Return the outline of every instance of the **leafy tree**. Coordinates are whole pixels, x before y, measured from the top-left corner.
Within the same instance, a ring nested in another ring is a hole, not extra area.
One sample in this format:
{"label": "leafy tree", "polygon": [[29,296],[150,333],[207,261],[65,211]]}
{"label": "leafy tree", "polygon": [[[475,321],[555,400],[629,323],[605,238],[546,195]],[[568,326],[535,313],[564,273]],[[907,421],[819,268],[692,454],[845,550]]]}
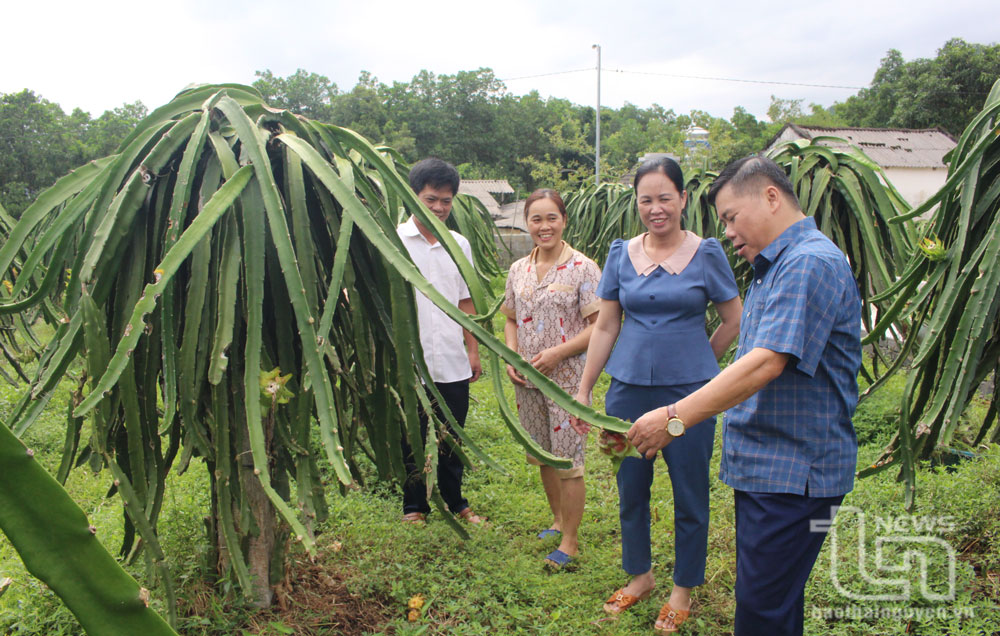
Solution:
{"label": "leafy tree", "polygon": [[892,118],[896,103],[899,99],[898,91],[905,63],[900,52],[891,48],[882,59],[869,88],[860,90],[858,94],[847,99],[844,103],[835,105],[834,110],[848,121],[853,126],[886,126]]}
{"label": "leafy tree", "polygon": [[[356,84],[350,91],[337,96],[331,107],[331,121],[350,128],[371,139],[386,141],[383,132],[390,119],[386,97],[386,87],[368,71],[362,71]],[[415,159],[401,148],[394,146],[408,159]],[[415,139],[410,135],[411,142],[407,145],[414,145],[411,151],[415,152]],[[408,125],[404,122],[403,126],[409,131]]]}
{"label": "leafy tree", "polygon": [[[780,123],[769,123],[758,119],[742,107],[736,107],[729,121],[712,118],[706,113],[699,113],[698,121],[709,131],[711,158],[707,168],[718,170],[734,160],[762,150],[780,127]],[[775,104],[774,98],[772,98],[772,111]],[[797,103],[793,111],[798,108]]]}
{"label": "leafy tree", "polygon": [[838,115],[833,107],[825,107],[814,103],[810,105],[810,114],[799,119],[795,122],[800,124],[828,127],[843,127],[849,125],[842,117]]}
{"label": "leafy tree", "polygon": [[781,99],[772,94],[770,105],[767,112],[768,117],[771,122],[785,124],[783,123],[792,122],[803,117],[802,106],[803,99]]}
{"label": "leafy tree", "polygon": [[655,103],[649,110],[653,114],[646,129],[649,142],[644,152],[671,152],[682,156],[684,149],[683,143],[686,137],[686,132],[691,123],[691,117],[687,115],[676,115],[672,109],[665,110],[660,106]]}
{"label": "leafy tree", "polygon": [[411,132],[408,125],[405,121],[397,125],[394,121],[390,121],[384,126],[381,137],[383,143],[399,152],[405,158],[413,162],[417,161],[419,158],[416,152],[416,141]]}
{"label": "leafy tree", "polygon": [[100,116],[89,123],[83,140],[85,154],[89,157],[101,157],[114,153],[123,139],[129,134],[148,113],[146,106],[139,100],[105,112]]}
{"label": "leafy tree", "polygon": [[20,92],[0,95],[0,202],[12,216],[18,217],[36,195],[70,170],[89,160],[113,153],[124,138],[146,114],[145,105],[137,101],[106,112],[93,121],[87,112],[77,109],[68,115],[57,105],[26,89]]}
{"label": "leafy tree", "polygon": [[32,91],[26,89],[18,93],[4,94],[0,100],[0,202],[15,219],[39,191],[52,184],[57,178],[86,160],[78,143],[80,131],[69,125],[66,115],[58,105],[41,98]]}
{"label": "leafy tree", "polygon": [[495,76],[490,69],[481,68],[475,71],[462,71],[453,76],[440,76],[436,90],[444,119],[451,124],[446,146],[451,149],[451,155],[455,161],[463,162],[474,160],[486,163],[496,163],[503,151],[500,147],[504,140],[495,138],[497,107],[506,92],[505,87]]}
{"label": "leafy tree", "polygon": [[[592,178],[594,146],[594,109],[557,98],[542,99],[536,91],[523,96],[512,96],[489,68],[440,76],[424,69],[409,81],[386,85],[367,72],[362,72],[356,85],[348,92],[333,97],[328,121],[357,130],[368,137],[394,147],[409,161],[428,156],[441,156],[462,167],[464,177],[505,178],[523,192],[542,185],[568,187]],[[645,152],[671,152],[683,157],[686,131],[693,118],[656,105],[646,109],[627,102],[621,109],[602,108],[602,172],[612,179],[628,173]],[[711,134],[712,144],[721,150],[711,156],[712,165],[763,148],[768,138],[759,128],[766,125],[739,109],[734,116],[744,120],[731,123],[702,112],[697,117]],[[283,92],[272,88],[306,80],[315,88],[326,78],[300,70],[294,78],[275,78],[269,71],[257,72],[262,79],[255,86],[265,94],[280,97]]]}
{"label": "leafy tree", "polygon": [[532,182],[563,190],[579,187],[593,178],[594,174],[593,161],[593,146],[588,142],[583,126],[578,120],[572,119],[557,123],[552,129],[542,132],[548,151],[541,157],[530,155],[518,160],[529,168]]}
{"label": "leafy tree", "polygon": [[835,104],[833,110],[851,125],[914,128],[940,127],[957,136],[979,111],[993,83],[1000,75],[1000,44],[987,45],[968,43],[959,38],[948,40],[934,58],[922,58],[906,62],[898,50],[891,49],[882,60],[869,88],[863,90],[843,103]]}
{"label": "leafy tree", "polygon": [[299,69],[293,74],[285,78],[277,77],[268,69],[254,73],[259,79],[254,82],[253,86],[271,106],[287,109],[310,118],[329,122],[333,102],[338,93],[338,87],[325,76]]}
{"label": "leafy tree", "polygon": [[626,170],[635,163],[648,147],[649,143],[646,133],[641,123],[635,119],[626,119],[616,131],[610,134],[607,138],[602,140],[602,165],[610,172],[619,172],[623,166]]}
{"label": "leafy tree", "polygon": [[913,63],[903,83],[903,93],[908,96],[898,100],[890,124],[908,127],[928,127],[938,125],[957,137],[980,110],[993,82],[1000,76],[1000,44],[991,46],[971,44],[957,38],[948,41],[939,51],[935,59],[926,61],[918,60]]}
{"label": "leafy tree", "polygon": [[[802,108],[803,99],[783,99],[772,95],[768,113],[768,117],[772,123],[780,125],[770,127],[768,131],[776,132],[781,125],[788,123],[793,123],[805,125],[831,127],[846,126],[850,125],[831,108],[826,108],[819,104],[810,103],[808,115]],[[736,109],[742,111],[741,106]]]}
{"label": "leafy tree", "polygon": [[[406,161],[413,161],[425,156],[439,156],[463,167],[464,176],[508,179],[515,188],[525,192],[540,186],[566,187],[591,178],[593,171],[595,109],[560,98],[543,98],[535,91],[519,96],[511,94],[490,68],[481,68],[443,76],[423,69],[410,80],[386,84],[364,70],[351,90],[342,94],[326,76],[300,69],[284,78],[269,70],[257,71],[254,85],[268,104],[355,130],[369,139],[395,148]],[[772,96],[767,118],[759,119],[739,106],[727,120],[702,111],[680,114],[655,104],[647,109],[627,102],[620,108],[601,108],[602,176],[613,180],[632,171],[638,158],[649,152],[671,152],[692,167],[719,169],[733,159],[762,150],[785,122],[831,127],[852,126],[941,127],[956,135],[978,110],[992,82],[1000,73],[1000,45],[969,44],[958,38],[947,42],[933,59],[905,61],[899,51],[890,50],[882,60],[869,88],[829,108],[800,99]],[[0,200],[15,217],[36,192],[76,165],[114,151],[125,132],[146,114],[140,101],[109,111],[95,119],[78,109],[67,115],[58,107],[26,91],[4,97],[0,118]],[[685,148],[686,133],[692,122],[709,131],[709,150]]]}
{"label": "leafy tree", "polygon": [[602,170],[610,176],[621,176],[631,172],[639,158],[647,152],[669,152],[679,156],[683,156],[685,132],[690,120],[687,116],[678,117],[673,110],[666,110],[655,104],[649,108],[640,108],[627,102],[621,109],[607,109],[607,113],[602,118]]}

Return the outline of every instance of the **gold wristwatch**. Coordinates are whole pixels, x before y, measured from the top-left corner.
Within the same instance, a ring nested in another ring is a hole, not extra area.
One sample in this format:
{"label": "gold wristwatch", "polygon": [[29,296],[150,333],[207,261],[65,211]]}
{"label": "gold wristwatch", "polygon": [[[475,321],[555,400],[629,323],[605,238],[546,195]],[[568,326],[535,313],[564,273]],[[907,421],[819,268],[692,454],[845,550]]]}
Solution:
{"label": "gold wristwatch", "polygon": [[686,428],[684,423],[677,415],[675,403],[667,406],[667,415],[666,430],[672,437],[679,437],[684,435],[686,431]]}

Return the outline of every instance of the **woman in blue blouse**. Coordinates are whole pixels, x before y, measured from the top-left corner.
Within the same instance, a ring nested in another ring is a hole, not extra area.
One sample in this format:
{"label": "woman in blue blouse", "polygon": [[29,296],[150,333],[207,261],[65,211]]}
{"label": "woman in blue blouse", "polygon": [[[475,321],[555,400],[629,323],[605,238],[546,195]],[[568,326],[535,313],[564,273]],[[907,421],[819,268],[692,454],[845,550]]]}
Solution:
{"label": "woman in blue blouse", "polygon": [[[651,409],[666,406],[693,392],[719,372],[718,361],[738,335],[741,305],[734,277],[720,243],[715,238],[703,239],[680,226],[687,198],[681,169],[673,159],[662,158],[642,163],[634,180],[639,216],[647,232],[630,240],[616,240],[611,246],[597,293],[602,301],[587,353],[586,364],[576,399],[585,404],[591,403],[592,389],[603,368],[613,378],[605,399],[607,413],[632,422]],[[704,582],[709,516],[709,465],[714,443],[715,422],[695,427],[663,449],[674,495],[675,560],[674,587],[656,622],[657,632],[674,633],[691,611],[690,589]],[[654,461],[627,456],[618,472],[623,569],[634,578],[610,597],[603,609],[615,615],[650,595],[654,585],[651,564],[649,503]],[[713,303],[722,322],[709,339],[706,330],[705,313],[709,302]],[[581,433],[590,428],[585,422],[573,422]]]}

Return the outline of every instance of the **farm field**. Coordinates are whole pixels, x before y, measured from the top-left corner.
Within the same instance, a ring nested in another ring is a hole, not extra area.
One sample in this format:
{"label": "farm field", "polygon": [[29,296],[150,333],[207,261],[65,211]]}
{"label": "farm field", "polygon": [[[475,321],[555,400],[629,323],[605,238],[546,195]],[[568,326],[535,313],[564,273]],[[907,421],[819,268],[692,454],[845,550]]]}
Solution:
{"label": "farm field", "polygon": [[[624,582],[615,466],[589,439],[581,552],[560,572],[542,566],[557,538],[538,539],[551,520],[539,476],[523,453],[563,466],[520,427],[505,362],[563,410],[611,433],[631,425],[603,412],[607,375],[596,385],[594,411],[569,398],[546,362],[574,345],[561,316],[557,325],[566,346],[528,362],[500,310],[509,258],[495,238],[521,212],[540,256],[560,237],[604,268],[613,241],[644,232],[664,240],[684,230],[721,241],[741,294],[763,281],[765,209],[714,203],[729,177],[723,166],[752,152],[772,160],[771,220],[809,217],[845,256],[843,309],[853,311],[851,275],[861,298],[862,402],[853,420],[859,443],[856,482],[832,524],[806,590],[806,634],[1000,635],[1000,79],[1000,44],[972,44],[953,32],[935,59],[906,60],[890,48],[869,87],[739,79],[718,64],[719,77],[672,75],[667,104],[632,102],[607,108],[601,101],[601,43],[596,49],[597,108],[546,92],[512,93],[505,84],[591,70],[580,69],[528,75],[485,67],[443,76],[424,69],[408,83],[362,71],[354,90],[301,67],[286,79],[264,70],[250,83],[198,84],[214,57],[205,49],[181,93],[152,111],[138,100],[94,118],[7,82],[0,93],[0,193],[0,635],[220,636],[405,634],[647,634],[672,585],[675,501],[665,463],[658,462],[652,500],[655,591],[620,618],[605,616],[600,605]],[[423,431],[418,413],[439,395],[434,351],[425,361],[426,313],[414,303],[421,294],[480,342],[484,377],[473,385],[467,431],[454,432],[440,415]],[[724,424],[716,419],[707,576],[681,633],[733,635],[736,568],[733,491],[718,479]],[[759,84],[861,91],[829,106],[771,94],[766,120],[741,100],[729,120],[679,105],[681,80],[741,82],[740,100]],[[446,512],[435,472],[438,449],[458,435],[470,459],[464,493],[488,527],[469,527]],[[426,272],[405,238],[408,217],[437,237],[465,280],[471,302],[462,302]],[[426,460],[427,494],[436,509],[425,526],[402,524],[399,485],[406,476],[403,445]],[[796,432],[797,461],[832,464],[836,451]],[[741,610],[768,587],[740,555]],[[560,191],[559,215],[517,201],[540,185]],[[538,335],[557,326],[546,314],[517,307],[517,331],[530,322]],[[735,325],[738,312],[716,304],[706,313],[707,332]],[[760,296],[751,292],[740,342],[753,347]],[[447,169],[448,197],[428,175],[426,165]],[[532,47],[508,47],[545,61],[543,42],[525,37]],[[674,368],[688,358],[675,343],[661,354]],[[769,451],[781,435],[746,431]],[[643,180],[656,164],[674,185]],[[140,75],[167,84],[162,64]],[[771,549],[765,564],[797,562]],[[852,393],[853,365],[837,391]],[[234,13],[227,32],[243,33]],[[743,196],[756,177],[728,194]]]}
{"label": "farm field", "polygon": [[[587,503],[582,529],[583,553],[571,570],[552,574],[542,567],[542,558],[555,544],[534,537],[550,520],[536,469],[523,463],[523,452],[502,425],[486,380],[474,384],[468,428],[484,449],[506,469],[507,475],[483,467],[466,475],[467,495],[477,512],[490,517],[490,528],[478,529],[463,543],[435,512],[424,529],[400,524],[398,494],[389,486],[349,491],[345,497],[329,490],[330,517],[320,529],[318,559],[311,563],[301,551],[291,551],[289,572],[270,611],[257,612],[239,603],[227,588],[213,589],[204,579],[207,545],[203,520],[209,505],[201,461],[195,460],[185,475],[171,474],[159,530],[178,593],[179,631],[183,635],[374,634],[649,634],[657,611],[668,595],[673,556],[671,491],[664,464],[659,463],[653,493],[654,571],[659,582],[652,598],[616,620],[607,618],[599,606],[622,583],[616,487],[608,459],[599,453],[593,440],[588,444]],[[859,481],[843,505],[859,508],[868,521],[867,549],[872,549],[878,531],[938,537],[956,550],[955,600],[934,603],[922,596],[917,568],[906,574],[913,591],[909,601],[856,600],[849,597],[884,593],[891,588],[863,582],[858,570],[859,516],[841,512],[836,570],[831,567],[831,542],[828,538],[806,590],[806,634],[1000,634],[1000,450],[995,445],[976,460],[962,462],[953,472],[941,467],[922,470],[915,516],[903,514],[901,491],[893,470]],[[717,480],[713,481],[707,583],[695,593],[695,613],[683,631],[693,634],[731,634],[733,609],[734,547],[732,490]],[[0,599],[0,634],[82,635],[74,618],[53,594],[26,573],[10,545],[0,539],[0,577],[14,580]],[[92,520],[102,541],[114,553],[121,539],[121,500],[104,498],[112,480],[107,471],[94,476],[86,466],[74,470],[66,486]],[[855,420],[861,442],[859,466],[877,458],[887,438],[900,388],[897,381],[862,405]],[[24,439],[50,471],[56,470],[63,443],[65,400],[58,397]],[[933,593],[948,594],[948,554],[929,552],[928,583]],[[20,392],[5,385],[0,390],[0,417],[4,417]],[[426,599],[419,620],[406,621],[407,602],[418,594]],[[142,560],[128,569],[145,586]],[[713,470],[717,473],[722,424],[717,431]],[[976,403],[967,414],[971,423],[984,409]],[[162,610],[162,601],[152,587],[154,607]],[[893,551],[890,561],[902,564],[903,554]],[[830,574],[838,572],[839,588]],[[598,388],[598,402],[607,384]]]}

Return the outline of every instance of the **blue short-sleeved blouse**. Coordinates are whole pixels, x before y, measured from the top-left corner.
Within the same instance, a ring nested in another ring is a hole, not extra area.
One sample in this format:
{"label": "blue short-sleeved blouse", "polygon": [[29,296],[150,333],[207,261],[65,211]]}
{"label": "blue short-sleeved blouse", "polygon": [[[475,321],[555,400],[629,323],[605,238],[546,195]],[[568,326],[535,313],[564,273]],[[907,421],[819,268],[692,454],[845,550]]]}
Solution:
{"label": "blue short-sleeved blouse", "polygon": [[619,239],[612,243],[597,293],[600,298],[619,302],[623,309],[624,321],[618,338],[605,369],[609,375],[622,382],[645,386],[684,384],[707,380],[720,372],[706,332],[705,313],[709,302],[718,303],[733,299],[739,294],[730,265],[718,240],[710,238],[702,240],[691,262],[678,274],[671,274],[659,266],[648,276],[638,275],[629,258],[626,241]]}

